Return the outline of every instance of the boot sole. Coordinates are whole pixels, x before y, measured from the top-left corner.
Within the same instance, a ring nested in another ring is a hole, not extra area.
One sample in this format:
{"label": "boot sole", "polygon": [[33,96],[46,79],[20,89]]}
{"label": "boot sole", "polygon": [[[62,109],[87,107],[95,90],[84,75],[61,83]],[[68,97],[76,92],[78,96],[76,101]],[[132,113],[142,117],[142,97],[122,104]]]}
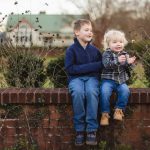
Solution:
{"label": "boot sole", "polygon": [[110,124],[99,124],[102,126],[108,126]]}
{"label": "boot sole", "polygon": [[88,142],[87,140],[86,144],[89,145],[96,146],[97,144],[97,142]]}
{"label": "boot sole", "polygon": [[114,117],[115,120],[122,121],[123,119],[116,118]]}
{"label": "boot sole", "polygon": [[85,143],[79,144],[75,143],[75,146],[81,146],[85,145]]}

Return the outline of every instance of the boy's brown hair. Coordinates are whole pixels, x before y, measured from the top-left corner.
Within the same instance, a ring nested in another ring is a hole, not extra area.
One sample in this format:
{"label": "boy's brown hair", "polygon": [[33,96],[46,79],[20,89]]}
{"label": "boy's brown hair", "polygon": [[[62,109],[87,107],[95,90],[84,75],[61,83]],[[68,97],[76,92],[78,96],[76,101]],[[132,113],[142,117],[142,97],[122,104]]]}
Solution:
{"label": "boy's brown hair", "polygon": [[91,21],[87,19],[79,19],[75,21],[74,24],[74,32],[76,30],[80,30],[83,25],[87,24],[91,24]]}

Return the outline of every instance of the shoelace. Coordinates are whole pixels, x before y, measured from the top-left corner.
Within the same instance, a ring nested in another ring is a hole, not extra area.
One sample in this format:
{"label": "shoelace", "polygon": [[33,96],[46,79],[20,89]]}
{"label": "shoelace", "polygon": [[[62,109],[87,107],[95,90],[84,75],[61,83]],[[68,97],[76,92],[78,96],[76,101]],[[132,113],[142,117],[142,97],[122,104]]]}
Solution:
{"label": "shoelace", "polygon": [[116,110],[116,114],[121,114],[123,117],[124,115],[123,113],[122,110]]}
{"label": "shoelace", "polygon": [[88,133],[88,137],[95,137],[96,135],[96,133],[94,132],[90,132],[92,133]]}
{"label": "shoelace", "polygon": [[103,117],[111,118],[110,117],[108,114],[103,114]]}

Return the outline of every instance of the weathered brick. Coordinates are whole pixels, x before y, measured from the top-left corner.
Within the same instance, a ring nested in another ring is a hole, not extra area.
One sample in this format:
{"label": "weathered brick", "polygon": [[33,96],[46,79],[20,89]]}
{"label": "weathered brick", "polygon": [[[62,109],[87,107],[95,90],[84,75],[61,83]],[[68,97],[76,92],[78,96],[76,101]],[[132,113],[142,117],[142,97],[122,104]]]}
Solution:
{"label": "weathered brick", "polygon": [[27,89],[25,88],[21,88],[18,94],[18,100],[20,104],[25,104],[26,102],[26,100],[27,96],[26,98]]}
{"label": "weathered brick", "polygon": [[[0,120],[0,137],[0,149],[4,149],[5,146],[9,147],[15,144],[15,139],[19,137],[32,138],[37,141],[40,149],[38,150],[47,149],[51,149],[60,150],[67,149],[74,150],[74,137],[75,133],[73,125],[73,114],[71,102],[71,97],[67,89],[54,89],[32,88],[24,88],[20,89],[14,88],[13,89],[9,88],[10,89],[0,89],[0,102],[1,104],[5,103],[21,105],[23,109],[21,115],[13,119],[4,118]],[[120,135],[119,141],[128,145],[130,145],[137,150],[146,149],[144,146],[145,139],[149,139],[150,135],[150,111],[149,107],[150,101],[150,89],[131,89],[131,94],[130,99],[128,105],[131,107],[129,112],[127,111],[125,115],[125,119],[123,123],[123,127],[121,132],[118,126],[112,118],[110,120],[110,126],[107,128],[101,127],[100,130],[98,140],[105,139],[109,142],[118,135]],[[31,117],[36,112],[40,112],[39,109],[47,109],[48,111],[46,116],[42,116],[45,118],[35,118],[40,116],[42,114],[37,114],[37,116]],[[33,127],[28,123],[31,118],[33,122],[36,121],[40,123],[37,126]],[[113,93],[111,97],[113,103],[117,96]],[[47,105],[35,105],[43,99],[42,103]]]}
{"label": "weathered brick", "polygon": [[129,103],[134,103],[132,104],[140,103],[140,93],[136,92],[132,92],[130,96]]}
{"label": "weathered brick", "polygon": [[48,89],[44,89],[43,93],[44,103],[49,104],[50,104],[51,100],[51,95],[50,91],[52,90]]}
{"label": "weathered brick", "polygon": [[10,103],[10,100],[9,89],[4,90],[1,94],[1,97],[3,101],[3,105],[4,104]]}
{"label": "weathered brick", "polygon": [[143,93],[145,92],[142,93],[141,91],[140,96],[140,104],[143,104],[141,103],[146,104],[148,101],[148,93],[147,92]]}
{"label": "weathered brick", "polygon": [[58,91],[54,90],[51,90],[51,103],[58,104],[58,100],[59,102],[58,97]]}
{"label": "weathered brick", "polygon": [[35,103],[35,95],[36,89],[35,88],[32,88],[28,89],[28,90],[26,94],[26,103]]}

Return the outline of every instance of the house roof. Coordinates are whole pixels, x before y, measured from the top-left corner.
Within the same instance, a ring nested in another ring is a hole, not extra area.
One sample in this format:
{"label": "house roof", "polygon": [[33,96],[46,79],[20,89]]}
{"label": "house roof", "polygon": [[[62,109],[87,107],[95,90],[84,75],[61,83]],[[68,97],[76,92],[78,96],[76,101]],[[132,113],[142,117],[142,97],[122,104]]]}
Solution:
{"label": "house roof", "polygon": [[87,15],[54,15],[42,14],[32,15],[34,14],[28,15],[24,15],[18,14],[20,15],[9,15],[6,26],[6,31],[8,31],[17,27],[17,25],[24,21],[29,24],[32,28],[36,29],[41,32],[63,32],[62,28],[66,29],[66,27],[70,26],[72,29],[72,23],[75,19],[86,18],[87,18]]}

